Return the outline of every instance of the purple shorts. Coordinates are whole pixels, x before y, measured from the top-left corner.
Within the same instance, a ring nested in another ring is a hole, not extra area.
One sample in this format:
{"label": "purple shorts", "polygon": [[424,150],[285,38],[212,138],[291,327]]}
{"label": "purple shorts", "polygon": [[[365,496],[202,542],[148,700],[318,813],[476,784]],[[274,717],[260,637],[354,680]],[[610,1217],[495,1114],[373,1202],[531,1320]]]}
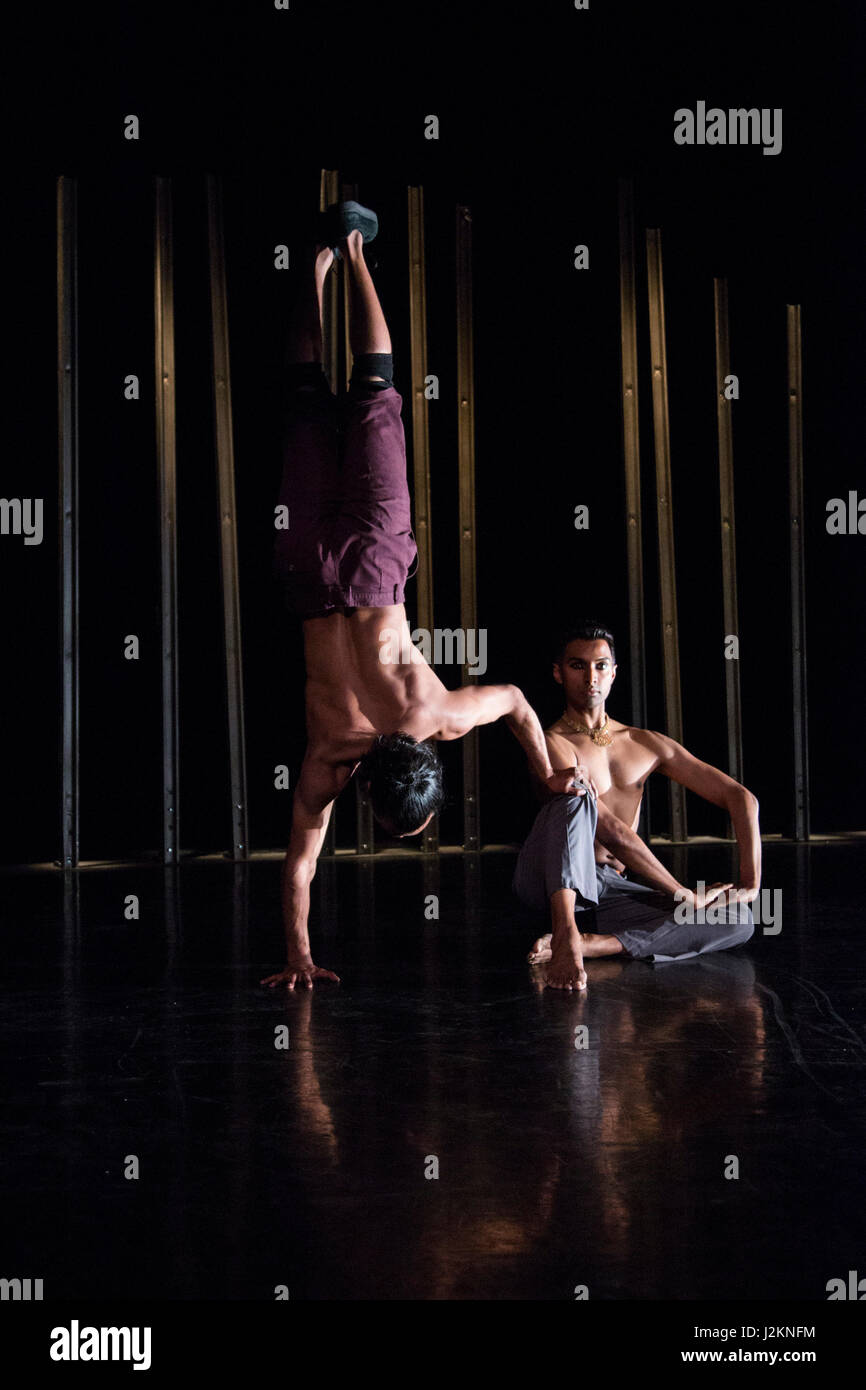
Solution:
{"label": "purple shorts", "polygon": [[328,390],[288,392],[283,439],[284,464],[279,503],[288,507],[288,528],[275,533],[274,573],[282,580],[288,608],[303,617],[323,616],[343,607],[382,607],[403,602],[405,585],[418,552],[411,524],[404,431],[401,416],[402,397],[393,386],[377,390],[354,387],[339,400]]}

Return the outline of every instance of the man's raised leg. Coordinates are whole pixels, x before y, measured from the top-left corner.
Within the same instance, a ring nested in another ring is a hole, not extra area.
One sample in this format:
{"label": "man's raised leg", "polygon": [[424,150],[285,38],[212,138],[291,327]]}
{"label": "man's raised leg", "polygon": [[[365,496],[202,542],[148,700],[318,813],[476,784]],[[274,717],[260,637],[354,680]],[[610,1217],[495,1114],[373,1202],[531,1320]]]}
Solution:
{"label": "man's raised leg", "polygon": [[302,262],[297,275],[295,291],[288,315],[287,343],[284,362],[286,368],[305,363],[321,364],[323,359],[322,313],[324,280],[334,260],[333,252],[330,248],[309,244],[304,249]]}
{"label": "man's raised leg", "polygon": [[322,559],[322,543],[329,530],[339,497],[339,458],[337,405],[323,370],[321,316],[324,279],[334,259],[330,247],[309,243],[301,254],[298,267],[293,273],[293,298],[289,309],[281,388],[283,469],[278,504],[285,510],[286,524],[275,530],[274,571],[283,584],[286,600],[291,610],[302,615],[326,607],[330,600],[327,592],[336,580],[332,561]]}
{"label": "man's raised leg", "polygon": [[350,314],[349,333],[353,359],[350,389],[340,401],[343,421],[342,508],[335,541],[346,558],[342,573],[348,607],[385,607],[404,603],[406,581],[417,556],[417,547],[411,526],[411,508],[407,477],[405,436],[401,413],[402,399],[394,385],[391,340],[385,316],[364,258],[362,231],[355,229],[339,240],[339,249],[346,268]]}
{"label": "man's raised leg", "polygon": [[349,299],[349,332],[350,346],[355,363],[353,380],[389,384],[390,370],[387,376],[375,368],[391,365],[375,361],[369,362],[370,358],[390,358],[392,351],[391,337],[375,286],[364,258],[362,232],[354,230],[339,244],[346,268]]}

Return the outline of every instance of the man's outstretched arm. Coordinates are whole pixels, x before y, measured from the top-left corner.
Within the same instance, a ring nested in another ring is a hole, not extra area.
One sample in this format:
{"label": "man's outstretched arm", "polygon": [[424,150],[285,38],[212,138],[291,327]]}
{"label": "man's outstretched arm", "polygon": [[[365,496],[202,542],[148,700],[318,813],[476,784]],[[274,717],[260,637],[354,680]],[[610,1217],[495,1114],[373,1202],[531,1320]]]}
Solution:
{"label": "man's outstretched arm", "polygon": [[286,939],[287,963],[284,970],[260,981],[272,988],[282,984],[292,990],[297,983],[311,989],[314,978],[340,981],[333,972],[318,968],[312,960],[308,928],[310,890],[336,795],[351,775],[348,769],[334,768],[307,751],[294,795],[291,836],[282,871],[282,908]]}
{"label": "man's outstretched arm", "polygon": [[739,866],[739,882],[736,890],[738,901],[752,901],[759,894],[761,875],[761,845],[758,799],[744,786],[718,769],[697,759],[675,740],[658,733],[646,733],[659,757],[657,769],[708,801],[727,811],[730,816],[738,846]]}
{"label": "man's outstretched arm", "polygon": [[535,712],[519,688],[513,685],[490,685],[464,688],[449,694],[448,703],[448,726],[440,736],[449,739],[463,736],[474,727],[503,719],[524,749],[533,775],[553,793],[565,792],[568,788],[573,770],[573,765],[567,772],[554,770],[550,762],[544,732]]}
{"label": "man's outstretched arm", "polygon": [[714,883],[698,891],[680,884],[656,857],[642,839],[624,822],[617,817],[598,799],[597,803],[598,817],[596,832],[596,839],[644,882],[654,888],[696,908],[705,907],[732,887],[730,883]]}

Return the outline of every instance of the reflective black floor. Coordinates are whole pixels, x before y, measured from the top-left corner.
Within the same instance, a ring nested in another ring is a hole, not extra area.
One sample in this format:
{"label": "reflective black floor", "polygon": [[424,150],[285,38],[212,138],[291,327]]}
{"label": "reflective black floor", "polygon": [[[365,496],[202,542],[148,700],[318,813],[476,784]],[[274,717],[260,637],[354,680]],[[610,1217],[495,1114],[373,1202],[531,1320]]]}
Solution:
{"label": "reflective black floor", "polygon": [[[866,1102],[866,989],[863,966],[863,849],[841,845],[766,848],[764,885],[782,893],[782,929],[734,952],[676,965],[593,960],[585,998],[539,990],[523,960],[536,926],[509,897],[512,856],[444,857],[426,872],[421,861],[322,864],[314,886],[313,944],[316,962],[340,972],[344,983],[291,997],[260,990],[258,978],[281,965],[277,862],[85,871],[65,889],[60,875],[3,875],[3,969],[3,1277],[43,1278],[45,1297],[272,1299],[281,1284],[293,1299],[573,1299],[578,1285],[593,1299],[826,1299],[826,1281],[866,1267],[862,1174]],[[691,879],[724,877],[729,862],[724,846],[688,850]],[[140,897],[140,920],[123,919],[129,894]],[[425,918],[432,894],[439,898],[439,920]]]}

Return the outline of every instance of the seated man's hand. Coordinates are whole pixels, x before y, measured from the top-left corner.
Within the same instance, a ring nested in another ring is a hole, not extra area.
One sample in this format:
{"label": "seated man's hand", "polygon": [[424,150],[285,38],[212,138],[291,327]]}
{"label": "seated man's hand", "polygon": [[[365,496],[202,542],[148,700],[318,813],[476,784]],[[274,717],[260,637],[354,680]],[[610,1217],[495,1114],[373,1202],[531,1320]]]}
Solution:
{"label": "seated man's hand", "polygon": [[758,885],[748,885],[740,884],[730,890],[728,894],[728,902],[731,904],[742,902],[749,903],[753,902],[758,896],[760,889]]}
{"label": "seated man's hand", "polygon": [[339,984],[339,977],[333,972],[318,967],[313,963],[311,957],[306,959],[290,962],[285,969],[278,973],[260,980],[260,984],[273,988],[283,986],[290,990],[294,990],[296,984],[308,989],[312,989],[314,980],[329,980]]}
{"label": "seated man's hand", "polygon": [[734,886],[730,883],[714,883],[703,887],[700,891],[681,887],[676,896],[678,900],[697,910],[704,908],[726,894]]}

